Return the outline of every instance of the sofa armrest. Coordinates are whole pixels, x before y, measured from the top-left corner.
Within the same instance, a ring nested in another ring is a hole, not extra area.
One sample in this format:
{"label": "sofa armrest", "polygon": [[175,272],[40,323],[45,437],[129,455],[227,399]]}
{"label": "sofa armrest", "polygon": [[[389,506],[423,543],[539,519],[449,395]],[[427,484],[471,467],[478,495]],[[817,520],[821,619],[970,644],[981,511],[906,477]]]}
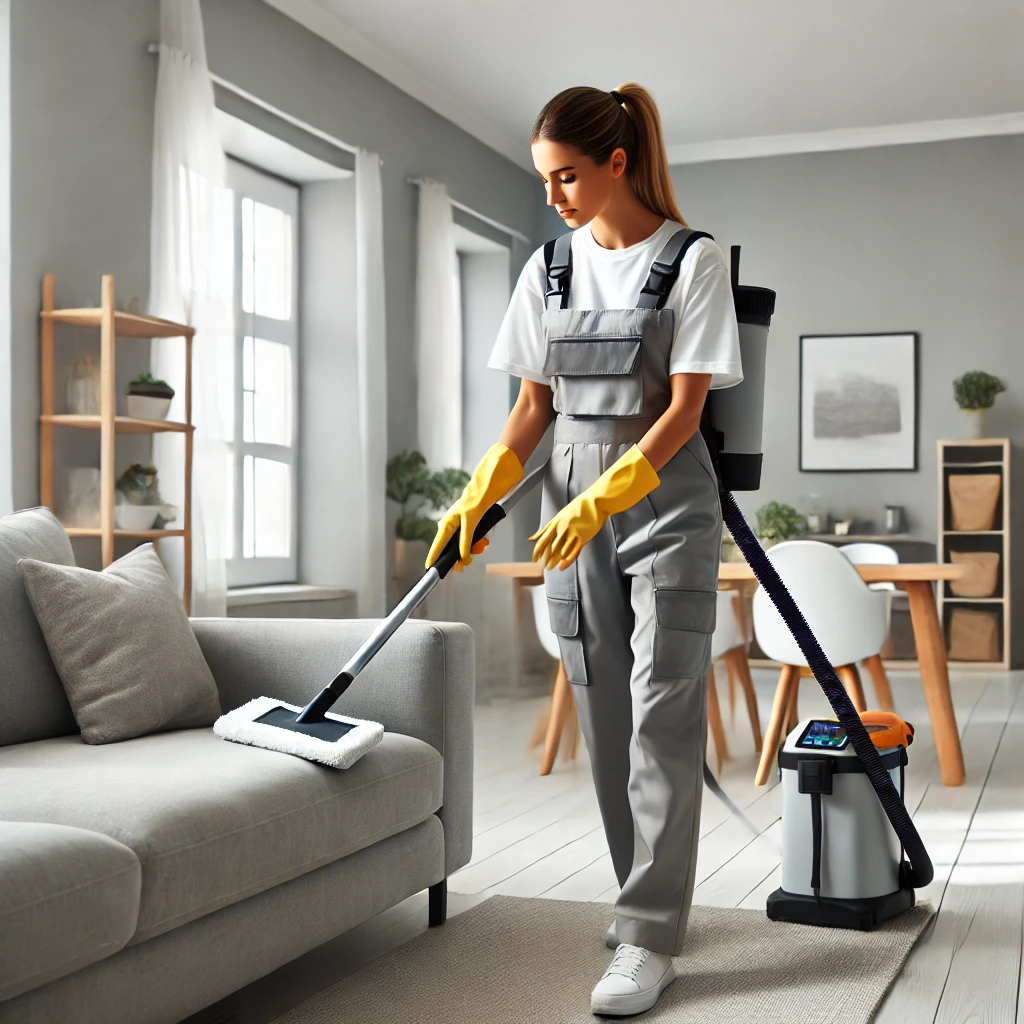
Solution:
{"label": "sofa armrest", "polygon": [[[444,829],[446,877],[470,861],[472,849],[473,756],[473,714],[475,695],[475,643],[472,629],[466,624],[410,619],[401,625],[333,707],[335,712],[382,723],[386,730],[416,737],[432,745],[443,756],[443,806],[438,813]],[[191,625],[218,686],[223,709],[230,710],[257,696],[268,696],[302,707],[329,683],[380,621],[374,620],[231,618],[192,618]]]}

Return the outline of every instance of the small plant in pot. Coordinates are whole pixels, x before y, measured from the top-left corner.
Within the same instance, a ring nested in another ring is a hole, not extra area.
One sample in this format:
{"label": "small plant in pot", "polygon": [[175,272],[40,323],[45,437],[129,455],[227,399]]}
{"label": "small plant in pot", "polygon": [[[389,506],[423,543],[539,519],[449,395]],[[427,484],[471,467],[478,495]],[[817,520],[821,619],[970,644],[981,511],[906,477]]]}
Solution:
{"label": "small plant in pot", "polygon": [[779,542],[800,534],[807,532],[806,520],[792,506],[772,500],[756,511],[756,534],[766,549]]}
{"label": "small plant in pot", "polygon": [[174,520],[178,510],[173,506],[165,504],[158,490],[156,469],[153,465],[132,464],[120,477],[116,486],[115,524],[118,529],[136,531],[163,528],[164,524]]}
{"label": "small plant in pot", "polygon": [[1006,386],[1000,378],[983,371],[969,371],[953,382],[954,396],[967,421],[967,437],[972,438],[980,438],[985,436],[985,411],[992,407],[997,395],[1006,390]]}
{"label": "small plant in pot", "polygon": [[154,378],[150,372],[143,372],[130,382],[126,391],[126,403],[128,415],[133,418],[153,420],[162,420],[167,417],[175,391],[166,381]]}
{"label": "small plant in pot", "polygon": [[[395,551],[396,580],[404,579],[406,561],[410,544],[418,544],[426,549],[433,540],[437,530],[437,517],[423,514],[427,511],[444,511],[457,499],[471,476],[463,470],[450,468],[435,472],[430,470],[423,455],[417,451],[402,451],[389,459],[386,468],[386,496],[401,506],[395,527],[396,546]],[[420,563],[427,556],[424,549]]]}

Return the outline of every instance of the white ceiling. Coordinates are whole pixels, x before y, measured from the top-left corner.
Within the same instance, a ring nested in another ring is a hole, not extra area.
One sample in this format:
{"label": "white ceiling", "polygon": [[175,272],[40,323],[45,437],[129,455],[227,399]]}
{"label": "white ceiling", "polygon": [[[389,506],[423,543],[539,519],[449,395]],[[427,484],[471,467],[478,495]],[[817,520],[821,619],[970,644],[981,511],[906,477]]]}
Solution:
{"label": "white ceiling", "polygon": [[527,138],[542,104],[566,86],[584,84],[610,89],[629,79],[650,87],[660,107],[671,159],[678,162],[1024,132],[1024,2],[1020,0],[808,0],[585,0],[573,4],[524,0],[266,0],[531,172]]}

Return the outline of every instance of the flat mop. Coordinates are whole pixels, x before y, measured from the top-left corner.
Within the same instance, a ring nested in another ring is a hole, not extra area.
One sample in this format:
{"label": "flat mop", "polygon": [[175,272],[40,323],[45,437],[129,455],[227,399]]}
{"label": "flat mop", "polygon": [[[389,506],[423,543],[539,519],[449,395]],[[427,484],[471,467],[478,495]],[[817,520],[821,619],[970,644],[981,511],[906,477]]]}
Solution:
{"label": "flat mop", "polygon": [[[357,650],[334,679],[303,708],[266,697],[259,697],[221,716],[213,726],[215,734],[227,740],[290,754],[335,768],[347,768],[383,739],[384,728],[381,724],[331,713],[330,709],[391,636],[459,561],[459,535],[457,531],[433,564],[424,573],[418,582]],[[474,532],[474,545],[488,534],[541,478],[546,468],[546,463],[528,473],[511,492],[486,511]]]}

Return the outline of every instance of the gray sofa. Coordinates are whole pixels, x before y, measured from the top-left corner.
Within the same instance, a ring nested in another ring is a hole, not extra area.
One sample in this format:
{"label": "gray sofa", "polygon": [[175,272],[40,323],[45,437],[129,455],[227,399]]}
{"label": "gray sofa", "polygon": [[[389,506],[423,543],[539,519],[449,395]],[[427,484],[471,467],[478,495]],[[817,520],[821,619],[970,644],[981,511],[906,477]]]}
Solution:
{"label": "gray sofa", "polygon": [[[95,747],[83,743],[15,567],[20,556],[73,565],[71,542],[48,510],[28,510],[0,519],[0,1023],[153,1024],[180,1020],[423,889],[430,889],[431,924],[444,922],[446,879],[471,856],[474,639],[467,625],[411,620],[402,626],[339,702],[335,710],[384,723],[385,739],[351,768],[341,772],[283,754],[225,742],[208,728],[173,731]],[[192,626],[216,680],[225,712],[260,694],[302,705],[330,679],[374,626],[370,620],[224,619],[192,619]]]}

